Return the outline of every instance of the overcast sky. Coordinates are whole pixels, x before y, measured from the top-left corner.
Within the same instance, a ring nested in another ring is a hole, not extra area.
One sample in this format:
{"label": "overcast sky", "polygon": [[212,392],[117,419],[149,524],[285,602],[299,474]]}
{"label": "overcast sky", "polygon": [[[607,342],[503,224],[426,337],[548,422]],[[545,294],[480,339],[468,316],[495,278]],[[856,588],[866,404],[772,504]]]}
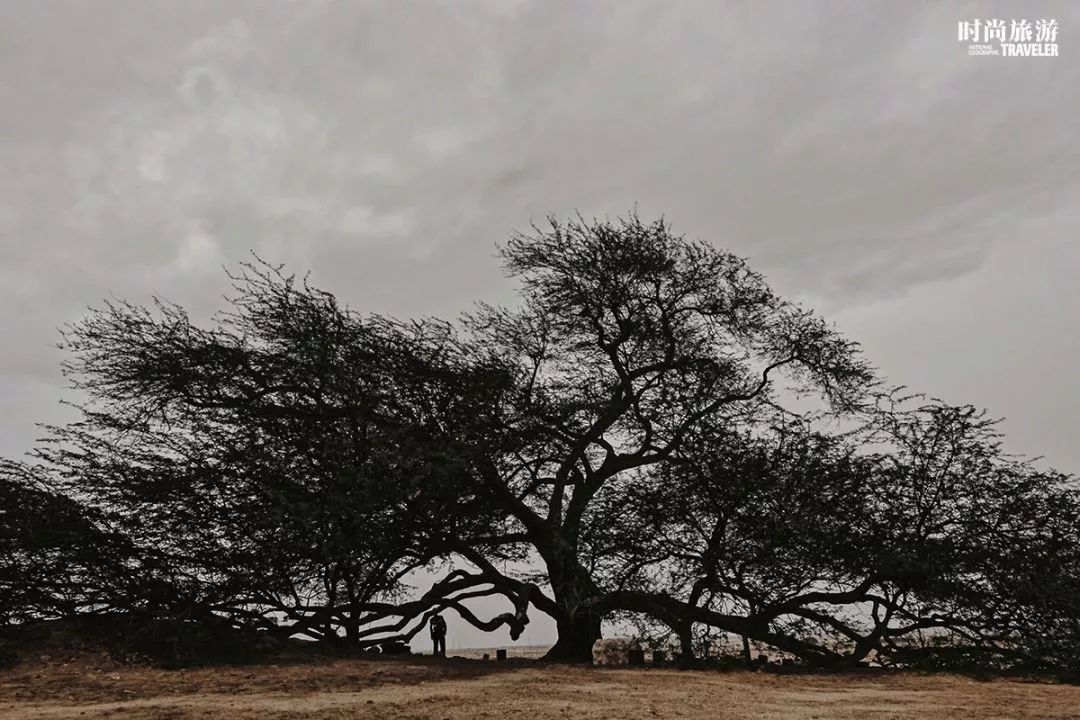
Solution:
{"label": "overcast sky", "polygon": [[[676,230],[746,255],[780,292],[819,309],[856,340],[889,379],[952,401],[978,404],[1008,418],[1009,447],[1079,471],[1080,257],[1080,3],[722,2],[271,2],[111,0],[76,2],[3,1],[0,47],[0,455],[17,455],[32,446],[36,422],[62,419],[57,328],[109,294],[144,302],[158,293],[203,316],[222,306],[223,266],[243,260],[251,250],[302,273],[362,311],[454,315],[478,299],[509,301],[514,297],[493,256],[494,244],[549,212],[666,214]],[[957,21],[977,18],[1058,20],[1060,58],[971,57],[957,38]]]}

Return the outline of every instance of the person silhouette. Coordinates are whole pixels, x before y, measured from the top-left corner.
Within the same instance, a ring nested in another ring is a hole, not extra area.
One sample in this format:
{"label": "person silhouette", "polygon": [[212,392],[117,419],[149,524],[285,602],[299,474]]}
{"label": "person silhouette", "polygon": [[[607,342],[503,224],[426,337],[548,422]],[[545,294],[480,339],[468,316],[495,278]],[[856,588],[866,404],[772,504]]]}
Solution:
{"label": "person silhouette", "polygon": [[446,651],[445,639],[447,630],[446,620],[439,615],[434,615],[430,621],[430,634],[433,646],[433,655],[443,657],[445,657]]}

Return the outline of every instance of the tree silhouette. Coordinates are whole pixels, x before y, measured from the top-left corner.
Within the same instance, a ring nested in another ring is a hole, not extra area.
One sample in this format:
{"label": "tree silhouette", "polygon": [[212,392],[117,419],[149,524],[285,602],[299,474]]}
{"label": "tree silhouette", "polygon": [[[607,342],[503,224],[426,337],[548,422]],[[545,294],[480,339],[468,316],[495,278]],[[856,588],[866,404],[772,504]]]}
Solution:
{"label": "tree silhouette", "polygon": [[[236,273],[230,307],[208,329],[194,326],[182,308],[160,302],[152,309],[114,300],[66,330],[66,373],[88,399],[80,423],[54,428],[31,462],[0,467],[0,488],[20,506],[20,519],[1,537],[11,558],[0,581],[11,620],[117,611],[155,617],[206,619],[363,647],[412,638],[433,614],[449,609],[485,631],[507,626],[516,640],[535,610],[552,616],[559,631],[550,659],[589,662],[604,619],[631,613],[678,639],[687,660],[702,639],[726,632],[814,663],[835,666],[863,661],[1077,668],[1080,502],[1071,478],[1002,453],[995,424],[973,409],[902,396],[884,386],[853,344],[812,312],[777,297],[741,257],[674,235],[666,222],[557,220],[512,238],[500,251],[507,272],[521,282],[521,302],[512,309],[482,305],[458,321],[404,321],[355,313],[328,294],[258,260]],[[421,595],[410,594],[404,582],[415,569],[446,567],[452,568]],[[486,620],[466,604],[480,596],[505,596],[512,609]],[[79,542],[60,541],[48,528],[61,528]]]}

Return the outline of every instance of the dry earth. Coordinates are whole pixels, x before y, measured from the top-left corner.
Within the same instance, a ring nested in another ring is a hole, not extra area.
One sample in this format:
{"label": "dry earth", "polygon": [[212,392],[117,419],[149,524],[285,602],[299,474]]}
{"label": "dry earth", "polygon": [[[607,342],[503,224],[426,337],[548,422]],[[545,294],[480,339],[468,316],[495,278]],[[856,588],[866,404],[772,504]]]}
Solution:
{"label": "dry earth", "polygon": [[1080,718],[1080,687],[1013,680],[979,681],[963,677],[873,673],[836,676],[614,668],[567,668],[518,659],[502,663],[461,660],[436,661],[427,658],[299,660],[270,665],[216,667],[178,671],[116,665],[104,657],[58,659],[49,657],[0,672],[0,720],[48,718],[113,719],[256,718],[260,720],[328,718],[430,719],[517,718],[539,719],[558,718],[761,718],[765,719],[1008,718]]}

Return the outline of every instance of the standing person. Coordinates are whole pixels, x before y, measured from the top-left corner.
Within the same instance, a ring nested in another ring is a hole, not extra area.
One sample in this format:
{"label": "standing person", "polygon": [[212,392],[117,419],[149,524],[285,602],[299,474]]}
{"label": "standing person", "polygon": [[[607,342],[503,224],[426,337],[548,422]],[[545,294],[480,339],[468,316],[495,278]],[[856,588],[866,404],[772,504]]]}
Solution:
{"label": "standing person", "polygon": [[446,620],[439,615],[434,615],[430,621],[430,634],[433,645],[433,655],[443,657],[445,657],[446,651],[445,639],[447,630]]}

